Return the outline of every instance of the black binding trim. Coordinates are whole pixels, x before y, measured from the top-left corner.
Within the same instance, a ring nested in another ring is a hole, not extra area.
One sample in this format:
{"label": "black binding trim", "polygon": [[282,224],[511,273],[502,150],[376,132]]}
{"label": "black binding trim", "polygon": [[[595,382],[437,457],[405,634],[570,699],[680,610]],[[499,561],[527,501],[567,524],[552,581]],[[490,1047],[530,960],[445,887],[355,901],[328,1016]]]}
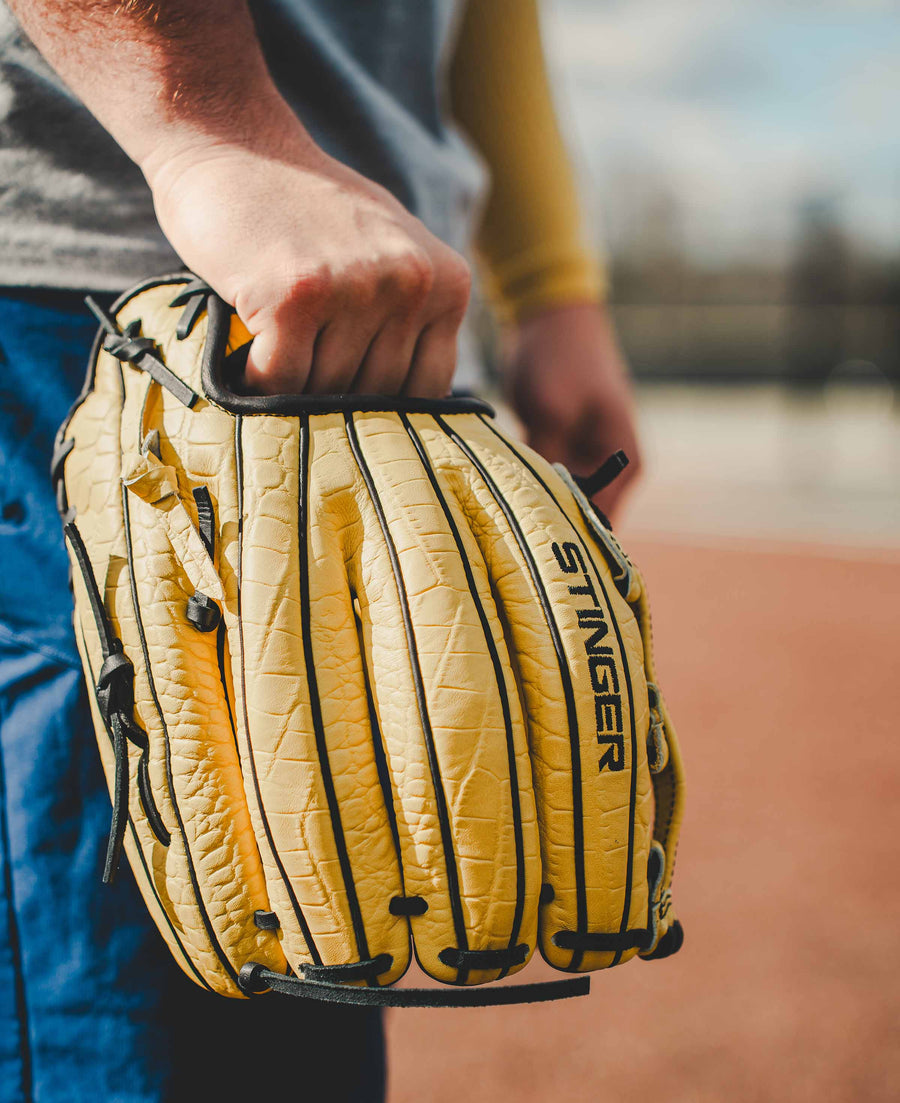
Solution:
{"label": "black binding trim", "polygon": [[277,915],[274,911],[268,911],[257,909],[254,913],[254,923],[257,929],[274,931],[280,929],[280,924]]}
{"label": "black binding trim", "polygon": [[640,949],[648,944],[649,931],[645,929],[631,929],[618,933],[592,932],[582,933],[565,930],[554,933],[551,937],[552,943],[562,949],[586,952],[612,952],[620,954],[626,950],[635,948]]}
{"label": "black binding trim", "polygon": [[[298,532],[300,607],[300,622],[305,666],[316,747],[320,769],[320,776],[325,793],[336,849],[358,952],[361,959],[369,959],[369,952],[364,921],[357,893],[332,773],[322,711],[312,639],[311,624],[312,619],[309,580],[309,443],[310,433],[308,420],[304,419],[300,424],[299,447],[300,456],[299,473]],[[373,974],[369,980],[374,980],[377,974]]]}
{"label": "black binding trim", "polygon": [[682,947],[684,940],[683,926],[677,919],[662,937],[653,952],[644,956],[644,960],[661,960],[678,952]]}
{"label": "black binding trim", "polygon": [[501,975],[505,975],[509,969],[526,961],[529,953],[529,946],[525,943],[501,949],[461,950],[451,946],[439,952],[438,958],[443,964],[461,970],[501,970]]}
{"label": "black binding trim", "polygon": [[79,531],[74,521],[64,525],[64,533],[70,544],[80,570],[85,585],[99,637],[104,661],[115,649],[115,643],[120,643],[113,633],[102,600],[90,560]]}
{"label": "black binding trim", "polygon": [[238,982],[238,976],[218,938],[207,910],[200,887],[179,803],[176,798],[171,758],[171,746],[168,728],[155,683],[138,596],[135,572],[129,501],[127,489],[123,484],[123,514],[132,601],[149,688],[163,733],[165,753],[166,774],[172,808],[181,836],[185,859],[196,905],[212,951],[233,981]]}
{"label": "black binding trim", "polygon": [[667,758],[667,749],[664,725],[661,712],[661,697],[659,689],[654,683],[647,681],[648,700],[650,715],[650,723],[646,740],[648,765],[651,775],[660,773]]}
{"label": "black binding trim", "polygon": [[649,951],[658,940],[659,912],[662,900],[662,882],[664,874],[665,863],[664,852],[661,846],[652,844],[648,858],[647,869],[648,895],[648,937],[646,946]]}
{"label": "black binding trim", "polygon": [[572,476],[576,484],[589,499],[610,485],[628,465],[630,461],[624,450],[618,450],[607,458],[593,474],[587,477],[575,475]]}
{"label": "black binding trim", "polygon": [[233,309],[215,294],[208,296],[207,307],[209,322],[201,369],[202,388],[207,398],[221,408],[233,414],[252,415],[270,414],[297,415],[352,411],[394,411],[449,414],[469,412],[494,416],[494,410],[488,403],[473,397],[463,397],[440,399],[417,399],[376,395],[259,395],[241,394],[238,388],[249,346],[244,346],[225,358]]}
{"label": "black binding trim", "polygon": [[[93,391],[94,387],[97,360],[102,342],[107,334],[105,324],[96,332],[88,359],[85,373],[80,392],[70,407],[62,423],[57,431],[56,444],[62,442],[75,413]],[[114,315],[138,294],[154,286],[184,283],[192,278],[190,273],[183,272],[147,279],[132,287],[118,296],[96,292],[97,296],[110,303],[108,308],[110,316]],[[68,511],[63,481],[57,483],[57,510],[64,519]]]}
{"label": "black binding trim", "polygon": [[[630,669],[618,619],[611,615],[609,619],[615,633],[625,678],[629,706],[630,728],[630,761],[629,824],[626,867],[626,879],[620,935],[627,931],[631,903],[634,868],[635,816],[637,777],[637,734],[635,717],[634,696]],[[587,560],[592,565],[602,591],[606,608],[612,610],[612,605],[606,585],[581,535],[546,482],[529,461],[490,423],[482,419],[483,423],[527,469],[543,488],[560,512],[581,545]],[[621,960],[621,952],[617,951],[612,965],[617,965]],[[579,933],[586,932],[579,923]]]}
{"label": "black binding trim", "polygon": [[441,989],[365,988],[338,984],[318,983],[271,971],[258,963],[251,962],[242,967],[239,983],[245,993],[252,995],[271,990],[283,995],[327,1002],[386,1007],[477,1007],[542,1002],[587,995],[590,989],[590,978],[586,976],[533,984]]}
{"label": "black binding trim", "polygon": [[[75,413],[93,391],[97,357],[105,333],[105,329],[99,329],[95,335],[88,360],[80,392],[71,405],[63,421],[59,427],[55,439],[55,447],[61,446],[70,423]],[[57,508],[61,516],[67,512],[67,504],[65,500],[65,492],[64,481],[57,482]],[[110,311],[114,312],[128,296],[121,296],[119,300],[110,306]]]}
{"label": "black binding trim", "polygon": [[231,729],[240,767],[243,775],[243,765],[241,761],[237,738],[236,728],[226,668],[226,660],[227,634],[224,619],[220,619],[217,631],[216,641],[217,659],[221,684],[226,705]]}
{"label": "black binding trim", "polygon": [[183,305],[184,309],[176,327],[176,336],[179,341],[186,339],[192,331],[200,315],[204,309],[207,299],[213,292],[209,285],[203,280],[199,278],[194,278],[168,303],[171,308]]}
{"label": "black binding trim", "polygon": [[[510,704],[506,680],[499,654],[472,571],[467,552],[456,523],[421,440],[405,413],[400,418],[415,448],[455,542],[473,603],[476,609],[490,656],[500,699],[505,731],[516,858],[516,905],[509,940],[509,950],[516,948],[524,912],[525,896],[525,863],[522,818],[520,802],[518,773]],[[500,976],[505,976],[507,967],[497,966],[504,969]]]}
{"label": "black binding trim", "polygon": [[102,880],[105,885],[114,883],[121,859],[128,817],[129,785],[128,758],[124,731],[116,713],[110,713],[109,702],[109,686],[105,687],[105,700],[103,681],[107,658],[101,667],[96,687],[96,698],[113,748],[115,764],[111,820]]}
{"label": "black binding trim", "polygon": [[[174,925],[159,895],[154,879],[151,874],[134,824],[129,817],[127,826],[134,844],[134,851],[144,872],[149,887],[160,907],[161,912],[174,941],[178,946],[183,956],[183,963],[200,986],[212,992],[211,987],[199,971],[183,943],[179,931]],[[83,629],[79,633],[88,674],[90,679],[89,686],[97,684]]]}
{"label": "black binding trim", "polygon": [[[463,914],[457,866],[449,815],[427,704],[408,598],[396,548],[371,472],[362,453],[352,413],[346,410],[344,417],[350,448],[365,484],[383,536],[398,596],[417,704],[417,709],[424,737],[435,800],[445,864],[451,915],[458,944],[461,949],[468,949],[467,933]],[[465,970],[461,970],[456,983],[463,984],[466,979]]]}
{"label": "black binding trim", "polygon": [[242,611],[242,571],[244,524],[243,449],[242,440],[242,419],[238,417],[235,423],[235,443],[238,501],[237,604],[237,621],[240,650],[240,666],[243,730],[247,748],[246,755],[250,768],[256,802],[271,857],[278,870],[308,950],[315,964],[321,964],[321,958],[310,929],[280,855],[275,845],[261,793],[250,731],[247,701],[245,654]]}
{"label": "black binding trim", "polygon": [[377,984],[378,977],[389,971],[394,960],[391,954],[383,953],[373,958],[356,962],[328,965],[300,964],[304,978],[314,981],[333,983],[342,983],[350,981],[364,980],[371,985]]}
{"label": "black binding trim", "polygon": [[[573,807],[573,859],[575,868],[576,910],[578,930],[587,933],[587,905],[584,863],[584,831],[582,797],[580,735],[574,691],[568,663],[550,600],[530,548],[511,507],[485,467],[468,444],[439,417],[435,421],[473,465],[503,514],[518,546],[541,607],[556,655],[566,708],[571,762]],[[575,949],[569,968],[575,972],[581,965],[581,952]]]}
{"label": "black binding trim", "polygon": [[66,458],[75,446],[75,442],[74,438],[66,438],[62,437],[56,439],[53,451],[50,468],[50,478],[55,489],[63,473],[63,466]]}
{"label": "black binding trim", "polygon": [[[198,530],[211,561],[215,562],[216,540],[216,527],[215,510],[208,487],[201,485],[192,491],[198,514]],[[220,609],[216,603],[212,602],[219,611],[219,615],[214,626],[217,630],[217,658],[221,683],[231,728],[240,762],[234,717],[226,672],[226,628]],[[198,593],[193,596],[207,597]],[[206,597],[207,602],[213,600]]]}
{"label": "black binding trim", "polygon": [[137,780],[139,798],[152,831],[163,846],[169,846],[171,839],[154,800],[148,772],[149,742],[147,734],[134,720],[134,666],[124,652],[122,642],[114,633],[106,611],[86,548],[74,522],[68,522],[63,529],[78,564],[89,599],[100,640],[103,659],[95,684],[96,700],[114,751],[115,765],[111,824],[103,877],[104,883],[113,883],[120,862],[128,819],[129,781],[127,740],[141,751],[138,765]]}
{"label": "black binding trim", "polygon": [[390,914],[397,916],[411,917],[420,916],[426,913],[428,909],[428,904],[426,900],[419,896],[413,896],[409,897],[401,896],[397,896],[392,898],[389,904],[389,910]]}
{"label": "black binding trim", "polygon": [[139,336],[141,329],[141,321],[137,319],[128,324],[122,332],[115,319],[105,311],[88,295],[85,300],[106,333],[102,348],[118,359],[129,363],[148,374],[160,385],[166,389],[180,402],[188,408],[192,408],[199,396],[182,380],[172,372],[157,353],[157,344],[150,338]]}

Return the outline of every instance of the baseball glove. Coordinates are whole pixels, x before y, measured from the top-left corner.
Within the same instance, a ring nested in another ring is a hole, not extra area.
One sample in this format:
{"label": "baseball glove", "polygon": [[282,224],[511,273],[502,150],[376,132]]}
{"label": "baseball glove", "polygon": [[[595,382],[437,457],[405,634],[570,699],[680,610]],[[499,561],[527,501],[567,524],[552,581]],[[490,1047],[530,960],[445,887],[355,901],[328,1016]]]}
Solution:
{"label": "baseball glove", "polygon": [[[588,497],[620,464],[615,457],[591,483],[574,479],[494,428],[490,406],[471,398],[422,401],[364,396],[252,396],[238,386],[251,335],[205,283],[185,273],[143,283],[103,313],[83,392],[58,437],[52,470],[72,565],[76,632],[113,809],[104,879],[112,880],[124,848],[149,910],[180,965],[197,983],[231,997],[271,990],[357,1003],[472,1004],[554,998],[587,990],[585,977],[532,985],[471,988],[520,971],[536,948],[558,970],[577,973],[674,952],[682,940],[671,906],[670,884],[683,799],[679,751],[653,673],[644,583]],[[426,974],[456,988],[390,989],[411,963],[411,943]]]}

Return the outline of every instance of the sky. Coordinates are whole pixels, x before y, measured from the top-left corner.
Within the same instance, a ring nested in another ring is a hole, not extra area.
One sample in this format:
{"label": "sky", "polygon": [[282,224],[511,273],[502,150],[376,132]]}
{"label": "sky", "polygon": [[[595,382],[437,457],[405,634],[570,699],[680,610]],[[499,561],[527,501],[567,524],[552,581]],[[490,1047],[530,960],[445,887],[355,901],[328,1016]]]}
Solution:
{"label": "sky", "polygon": [[798,211],[811,201],[830,207],[849,233],[880,253],[900,256],[900,0],[542,0],[545,39],[560,112],[583,182],[588,213],[613,247],[638,232],[648,206],[663,196],[677,212],[678,241],[696,258],[711,263],[777,260],[789,253],[798,230]]}

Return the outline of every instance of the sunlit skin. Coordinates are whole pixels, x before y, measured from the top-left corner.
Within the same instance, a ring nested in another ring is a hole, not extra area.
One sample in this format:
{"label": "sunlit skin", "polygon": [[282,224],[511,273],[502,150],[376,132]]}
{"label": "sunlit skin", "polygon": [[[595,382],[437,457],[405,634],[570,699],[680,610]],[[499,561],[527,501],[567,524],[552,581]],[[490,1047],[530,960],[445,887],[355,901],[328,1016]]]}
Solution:
{"label": "sunlit skin", "polygon": [[[455,370],[457,337],[469,298],[470,276],[468,261],[433,235],[387,191],[321,151],[273,85],[244,0],[224,0],[213,8],[203,0],[178,0],[163,6],[150,0],[13,0],[12,7],[45,57],[144,172],[163,231],[183,261],[238,310],[254,337],[247,363],[247,384],[260,392],[361,392],[433,397],[447,394]],[[627,473],[600,497],[602,507],[615,513],[638,461],[627,375],[604,307],[583,303],[536,311],[517,326],[506,374],[507,391],[534,448],[580,473],[593,471],[611,451],[624,447],[633,461]],[[241,57],[241,66],[214,64],[221,57]],[[118,49],[105,48],[114,33]]]}
{"label": "sunlit skin", "polygon": [[549,308],[520,323],[511,337],[505,381],[508,397],[526,429],[528,443],[552,462],[561,462],[577,474],[591,475],[607,457],[620,448],[626,452],[630,464],[609,487],[595,496],[595,501],[614,522],[640,470],[641,457],[636,428],[634,401],[628,374],[607,308],[603,304],[583,303]]}

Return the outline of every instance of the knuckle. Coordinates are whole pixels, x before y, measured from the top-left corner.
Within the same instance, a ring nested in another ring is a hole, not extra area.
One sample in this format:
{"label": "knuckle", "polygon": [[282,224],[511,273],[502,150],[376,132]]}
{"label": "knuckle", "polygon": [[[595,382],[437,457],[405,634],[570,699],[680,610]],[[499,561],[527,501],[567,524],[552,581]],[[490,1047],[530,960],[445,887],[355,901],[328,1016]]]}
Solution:
{"label": "knuckle", "polygon": [[435,280],[434,266],[427,254],[419,249],[406,252],[391,263],[385,278],[386,287],[390,297],[399,301],[406,308],[415,310],[421,306],[432,290]]}
{"label": "knuckle", "polygon": [[463,257],[455,253],[451,253],[442,267],[441,278],[442,299],[446,302],[448,312],[461,317],[465,312],[468,304],[472,283],[472,276],[470,266]]}
{"label": "knuckle", "polygon": [[278,303],[273,313],[276,319],[280,321],[289,316],[304,315],[313,315],[327,302],[333,297],[335,290],[335,276],[326,265],[318,265],[307,270],[287,274],[282,281],[278,294]]}
{"label": "knuckle", "polygon": [[357,265],[349,267],[342,272],[340,279],[333,287],[334,307],[344,317],[351,316],[358,321],[365,318],[378,309],[378,280],[374,278],[370,266]]}

